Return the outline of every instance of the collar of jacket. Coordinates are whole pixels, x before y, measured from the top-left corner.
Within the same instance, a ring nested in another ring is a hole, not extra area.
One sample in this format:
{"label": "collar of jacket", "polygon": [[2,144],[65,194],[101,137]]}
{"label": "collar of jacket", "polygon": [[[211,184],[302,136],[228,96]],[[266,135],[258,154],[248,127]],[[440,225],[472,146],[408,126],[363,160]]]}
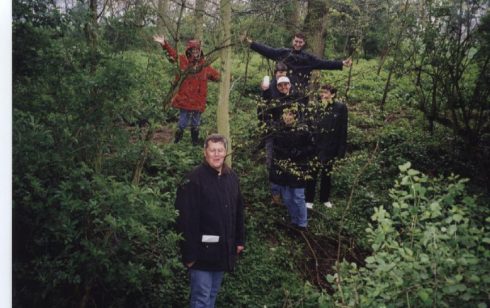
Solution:
{"label": "collar of jacket", "polygon": [[[220,175],[220,174],[217,170],[212,167],[205,161],[204,160],[202,164],[206,167],[207,170],[215,175]],[[226,165],[228,164],[224,163],[222,168],[221,175],[229,174],[231,172],[231,168]]]}

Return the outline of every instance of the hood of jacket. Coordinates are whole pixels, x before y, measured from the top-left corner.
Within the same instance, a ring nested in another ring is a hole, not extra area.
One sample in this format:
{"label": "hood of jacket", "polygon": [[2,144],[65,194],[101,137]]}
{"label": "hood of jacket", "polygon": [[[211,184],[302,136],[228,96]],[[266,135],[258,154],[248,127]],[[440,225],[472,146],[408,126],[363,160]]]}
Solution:
{"label": "hood of jacket", "polygon": [[199,61],[203,61],[204,55],[204,54],[201,48],[201,41],[199,40],[189,40],[186,45],[185,54],[187,58],[191,61],[193,61],[195,60],[193,56],[192,55],[191,49],[192,49],[196,48],[200,50],[200,55]]}

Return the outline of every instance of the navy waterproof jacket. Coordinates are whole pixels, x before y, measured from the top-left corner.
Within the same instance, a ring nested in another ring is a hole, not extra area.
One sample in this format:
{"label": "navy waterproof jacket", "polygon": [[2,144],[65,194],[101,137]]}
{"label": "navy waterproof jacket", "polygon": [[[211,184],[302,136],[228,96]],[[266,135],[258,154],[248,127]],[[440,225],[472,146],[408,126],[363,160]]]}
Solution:
{"label": "navy waterproof jacket", "polygon": [[256,42],[252,42],[250,48],[260,54],[269,59],[282,62],[287,65],[289,71],[288,75],[294,84],[299,93],[307,93],[309,82],[312,70],[340,70],[344,67],[342,61],[333,61],[320,59],[317,57],[303,50],[297,51],[291,48],[273,48]]}
{"label": "navy waterproof jacket", "polygon": [[314,147],[312,141],[311,135],[305,124],[291,127],[285,126],[272,134],[273,142],[273,156],[272,167],[269,176],[270,182],[280,185],[295,188],[301,188],[306,186],[306,178],[309,169],[308,162],[314,153]]}
{"label": "navy waterproof jacket", "polygon": [[332,160],[335,158],[341,158],[345,156],[347,143],[348,111],[345,104],[337,101],[335,101],[327,107],[316,101],[314,105],[310,104],[308,108],[309,111],[307,116],[315,145],[318,157],[321,162],[327,162]]}
{"label": "navy waterproof jacket", "polygon": [[[237,259],[236,246],[243,245],[245,241],[244,220],[244,204],[239,185],[239,181],[236,173],[224,165],[221,174],[204,162],[188,174],[182,184],[178,187],[175,205],[179,212],[177,223],[177,229],[182,233],[184,240],[181,247],[183,263],[186,264],[195,261],[192,269],[211,271],[229,271],[233,270]],[[214,240],[209,241],[210,235]]]}

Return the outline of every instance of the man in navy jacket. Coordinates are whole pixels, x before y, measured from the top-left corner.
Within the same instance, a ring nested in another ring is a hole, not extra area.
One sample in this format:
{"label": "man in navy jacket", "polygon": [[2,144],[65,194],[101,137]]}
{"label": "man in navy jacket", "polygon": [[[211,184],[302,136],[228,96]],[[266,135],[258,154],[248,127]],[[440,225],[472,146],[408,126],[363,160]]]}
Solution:
{"label": "man in navy jacket", "polygon": [[179,216],[177,220],[177,228],[182,233],[184,240],[182,244],[182,256],[185,266],[189,269],[191,288],[191,307],[214,307],[217,294],[220,288],[224,272],[234,270],[237,257],[244,248],[244,205],[236,173],[227,166],[224,162],[227,152],[227,140],[223,135],[213,134],[206,138],[204,149],[205,161],[189,173],[177,190],[176,207],[179,211]]}
{"label": "man in navy jacket", "polygon": [[312,171],[312,179],[307,182],[305,194],[307,208],[312,208],[314,204],[317,179],[320,174],[320,202],[328,208],[333,207],[330,201],[331,179],[330,175],[335,159],[342,158],[345,156],[347,143],[348,111],[346,105],[335,99],[337,91],[333,86],[327,84],[320,87],[320,96],[319,100],[312,103],[309,107],[307,118],[313,137],[320,165],[318,169]]}
{"label": "man in navy jacket", "polygon": [[[296,33],[292,41],[292,48],[274,48],[252,41],[249,37],[244,37],[245,41],[249,44],[251,49],[269,59],[282,62],[286,65],[290,71],[288,75],[295,83],[294,85],[298,92],[307,97],[308,89],[312,70],[341,70],[343,66],[350,67],[353,61],[349,58],[342,61],[333,61],[321,59],[303,50],[306,44],[305,34],[300,33]],[[304,100],[307,104],[307,99]]]}

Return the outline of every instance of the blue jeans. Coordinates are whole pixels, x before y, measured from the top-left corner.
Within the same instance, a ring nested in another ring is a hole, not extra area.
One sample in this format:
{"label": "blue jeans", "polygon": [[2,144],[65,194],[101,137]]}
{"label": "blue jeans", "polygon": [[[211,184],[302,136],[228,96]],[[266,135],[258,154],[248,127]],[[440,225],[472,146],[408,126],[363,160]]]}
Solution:
{"label": "blue jeans", "polygon": [[223,271],[206,271],[196,270],[192,269],[189,269],[190,277],[191,291],[190,308],[214,308],[217,295],[220,288],[224,273]]}
{"label": "blue jeans", "polygon": [[178,127],[179,129],[184,130],[187,126],[189,121],[191,122],[190,126],[192,127],[190,128],[197,128],[200,126],[201,116],[201,112],[197,111],[190,111],[182,109],[180,109],[179,116]]}
{"label": "blue jeans", "polygon": [[282,201],[287,207],[291,219],[291,223],[303,227],[307,227],[307,209],[305,203],[305,197],[304,188],[293,188],[272,183],[272,191],[279,191],[281,195]]}

